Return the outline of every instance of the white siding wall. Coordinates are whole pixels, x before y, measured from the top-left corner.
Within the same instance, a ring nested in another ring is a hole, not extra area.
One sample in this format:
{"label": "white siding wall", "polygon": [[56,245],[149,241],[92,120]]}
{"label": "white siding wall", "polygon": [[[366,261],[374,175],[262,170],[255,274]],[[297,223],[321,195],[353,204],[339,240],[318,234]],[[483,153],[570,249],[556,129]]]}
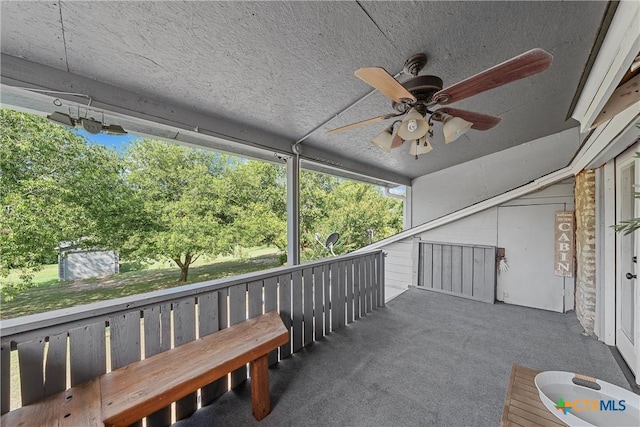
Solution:
{"label": "white siding wall", "polygon": [[382,249],[387,255],[385,259],[385,283],[387,298],[391,297],[405,290],[412,284],[413,244],[412,239],[408,239],[390,244]]}

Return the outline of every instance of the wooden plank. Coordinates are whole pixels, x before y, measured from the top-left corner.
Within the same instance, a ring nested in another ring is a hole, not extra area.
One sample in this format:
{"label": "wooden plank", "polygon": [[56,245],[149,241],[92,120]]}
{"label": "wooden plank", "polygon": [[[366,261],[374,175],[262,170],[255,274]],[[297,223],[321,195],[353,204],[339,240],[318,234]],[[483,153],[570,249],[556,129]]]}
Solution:
{"label": "wooden plank", "polygon": [[324,334],[326,335],[331,332],[331,291],[330,268],[330,264],[325,264],[322,266],[323,270],[324,298]]}
{"label": "wooden plank", "polygon": [[338,305],[339,303],[339,281],[338,277],[339,273],[338,268],[338,263],[333,261],[330,265],[330,288],[331,302],[330,306],[331,314],[331,331],[334,331],[338,329],[339,309]]}
{"label": "wooden plank", "polygon": [[11,374],[11,351],[9,342],[0,346],[0,412],[2,415],[10,411],[11,380],[10,382]]}
{"label": "wooden plank", "polygon": [[366,305],[366,283],[367,279],[366,272],[366,258],[359,258],[359,281],[360,303],[360,314],[362,318],[367,314]]}
{"label": "wooden plank", "polygon": [[74,426],[91,427],[103,427],[101,408],[100,384],[98,377],[90,381],[55,394],[34,404],[22,407],[3,415],[1,419],[0,424],[7,426],[49,426],[70,427]]}
{"label": "wooden plank", "polygon": [[541,408],[534,406],[529,402],[524,402],[519,400],[512,397],[510,404],[512,408],[516,407],[521,409],[532,414],[540,419],[544,419],[548,422],[551,422],[551,425],[555,426],[562,425],[555,421],[558,419],[544,406]]}
{"label": "wooden plank", "polygon": [[[291,337],[292,318],[291,297],[291,284],[292,278],[290,273],[285,275],[279,276],[278,280],[279,284],[280,312],[281,318]],[[289,342],[280,346],[280,358],[285,359],[291,355],[291,342]]]}
{"label": "wooden plank", "polygon": [[262,291],[263,287],[263,281],[258,281],[254,282],[250,282],[248,285],[248,318],[256,317],[263,314],[263,295]]}
{"label": "wooden plank", "polygon": [[446,291],[452,291],[452,249],[451,245],[442,245],[442,289]]}
{"label": "wooden plank", "polygon": [[380,261],[379,264],[380,289],[381,294],[380,297],[380,306],[383,307],[386,305],[386,270],[385,272],[386,264],[386,258],[384,253],[380,253],[379,256]]}
{"label": "wooden plank", "polygon": [[353,285],[354,291],[354,320],[358,320],[361,315],[361,293],[360,286],[361,288],[360,267],[360,259],[354,259],[353,262],[353,273],[354,281]]}
{"label": "wooden plank", "polygon": [[[229,296],[229,325],[231,326],[237,324],[246,320],[247,312],[246,304],[247,284],[239,284],[228,288]],[[246,380],[248,376],[246,366],[242,366],[231,373],[231,389],[235,388]]]}
{"label": "wooden plank", "polygon": [[483,301],[493,304],[495,302],[496,284],[496,271],[497,267],[496,256],[496,247],[490,248],[485,248],[485,252],[484,257],[485,261],[484,272],[484,296]]}
{"label": "wooden plank", "polygon": [[49,337],[49,345],[47,353],[46,362],[44,386],[44,396],[47,397],[51,396],[66,389],[67,357],[67,332]]}
{"label": "wooden plank", "polygon": [[[278,299],[277,290],[278,286],[277,277],[272,277],[264,279],[264,312],[267,313],[271,311],[278,310]],[[268,358],[268,362],[269,366],[273,366],[279,361],[278,354],[278,348],[269,353]]]}
{"label": "wooden plank", "polygon": [[466,246],[462,248],[462,295],[472,296],[473,292],[473,269],[474,265],[473,258],[473,248]]}
{"label": "wooden plank", "polygon": [[238,324],[141,361],[122,369],[114,371],[99,378],[102,394],[102,408],[105,424],[127,425],[162,407],[172,400],[187,395],[193,391],[256,359],[288,341],[288,332],[282,322],[278,313],[274,311]]}
{"label": "wooden plank", "polygon": [[379,274],[378,257],[373,254],[371,258],[372,266],[373,285],[372,290],[372,306],[375,310],[379,305]]}
{"label": "wooden plank", "polygon": [[[171,348],[171,305],[168,303],[147,308],[143,311],[144,325],[144,342],[145,358],[147,358]],[[147,427],[156,427],[171,425],[171,406],[167,406],[149,415],[146,419]]]}
{"label": "wooden plank", "polygon": [[347,324],[354,322],[354,292],[353,285],[354,287],[353,272],[353,262],[354,261],[350,260],[345,263],[346,269],[346,320]]}
{"label": "wooden plank", "polygon": [[323,275],[323,270],[322,266],[317,266],[313,268],[314,298],[314,336],[316,340],[324,336],[324,298]]}
{"label": "wooden plank", "polygon": [[366,267],[367,265],[367,308],[369,314],[373,309],[373,290],[375,283],[374,284],[375,278],[375,266],[373,260],[373,256],[367,256]]}
{"label": "wooden plank", "polygon": [[71,385],[74,386],[83,383],[99,376],[106,372],[106,352],[105,329],[105,321],[72,329],[69,332],[70,362],[70,367]]}
{"label": "wooden plank", "polygon": [[304,334],[303,342],[305,347],[314,341],[313,334],[313,327],[314,323],[313,316],[313,270],[310,268],[306,269],[303,269],[302,273],[303,283],[303,312]]}
{"label": "wooden plank", "polygon": [[[199,295],[198,300],[198,315],[199,337],[204,337],[220,330],[219,311],[219,292],[213,292],[209,292]],[[205,406],[210,404],[217,398],[226,392],[228,388],[227,376],[201,388],[201,406]]]}
{"label": "wooden plank", "polygon": [[33,340],[17,344],[19,364],[22,406],[25,406],[44,398],[44,377],[43,366],[45,341],[42,337],[41,339]]}
{"label": "wooden plank", "polygon": [[303,345],[303,298],[302,270],[297,270],[292,273],[292,327],[293,339],[292,337],[293,345],[292,350],[294,353],[302,349]]}
{"label": "wooden plank", "polygon": [[482,299],[484,295],[484,276],[485,278],[484,271],[485,264],[484,259],[484,248],[473,247],[473,273],[472,296]]}
{"label": "wooden plank", "polygon": [[434,289],[438,289],[442,290],[442,245],[437,244],[433,244],[433,261],[432,282],[432,286]]}
{"label": "wooden plank", "polygon": [[[411,265],[410,263],[411,271],[411,284],[416,286],[420,286],[422,281],[422,244],[418,236],[414,236],[412,240],[411,247],[411,259],[410,257]],[[397,257],[397,258],[401,259],[408,257],[401,255]],[[396,251],[387,250],[390,254]],[[394,253],[393,258],[396,258]]]}
{"label": "wooden plank", "polygon": [[271,411],[271,405],[269,389],[268,368],[268,363],[267,356],[263,356],[250,363],[251,385],[252,408],[252,412],[255,418],[259,421],[268,415]]}
{"label": "wooden plank", "polygon": [[128,313],[112,316],[109,321],[110,329],[111,365],[111,371],[137,361],[141,359],[140,334],[140,312],[136,310]]}
{"label": "wooden plank", "polygon": [[336,301],[337,317],[337,321],[338,328],[342,328],[345,324],[345,301],[346,297],[345,284],[346,272],[345,263],[341,260],[338,264],[337,273],[338,271],[338,297]]}
{"label": "wooden plank", "polygon": [[[174,346],[178,347],[196,339],[195,322],[195,299],[192,297],[179,300],[173,303]],[[176,402],[175,408],[176,420],[181,420],[187,418],[197,410],[197,392],[192,392]]]}
{"label": "wooden plank", "polygon": [[462,294],[462,246],[452,246],[451,259],[451,291],[455,293]]}
{"label": "wooden plank", "polygon": [[427,243],[421,243],[421,258],[422,282],[418,284],[427,288],[433,288],[433,244]]}

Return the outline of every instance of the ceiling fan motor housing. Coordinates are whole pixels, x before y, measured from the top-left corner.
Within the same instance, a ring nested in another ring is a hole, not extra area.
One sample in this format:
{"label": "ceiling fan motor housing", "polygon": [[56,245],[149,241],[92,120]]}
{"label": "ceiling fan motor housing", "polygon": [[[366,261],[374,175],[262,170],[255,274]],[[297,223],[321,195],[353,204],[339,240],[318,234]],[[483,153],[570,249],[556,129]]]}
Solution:
{"label": "ceiling fan motor housing", "polygon": [[[432,99],[433,95],[443,88],[443,81],[438,76],[427,75],[415,77],[403,83],[402,86],[413,95],[415,96],[416,100],[415,104],[413,105],[418,111],[422,113],[426,112],[427,105]],[[398,103],[394,101],[391,106],[397,111],[402,113],[408,111],[409,107],[407,103],[402,102]]]}

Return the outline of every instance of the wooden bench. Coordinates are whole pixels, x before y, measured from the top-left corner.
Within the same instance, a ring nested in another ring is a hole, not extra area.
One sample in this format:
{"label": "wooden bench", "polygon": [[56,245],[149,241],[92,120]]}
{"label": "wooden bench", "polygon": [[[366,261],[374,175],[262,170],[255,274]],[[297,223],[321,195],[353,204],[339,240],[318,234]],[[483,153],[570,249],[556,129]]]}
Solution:
{"label": "wooden bench", "polygon": [[540,399],[533,379],[540,372],[520,365],[513,365],[511,373],[503,410],[503,414],[500,425],[501,427],[532,426],[536,427],[540,426],[547,427],[566,427],[566,424],[563,423],[546,408]]}
{"label": "wooden bench", "polygon": [[271,412],[268,376],[268,353],[289,341],[289,334],[278,313],[274,311],[248,320],[186,344],[123,367],[65,391],[3,415],[1,419],[2,426],[69,426],[73,425],[94,426],[127,426],[161,409],[206,385],[249,363],[250,367],[252,407],[254,417],[260,421]]}

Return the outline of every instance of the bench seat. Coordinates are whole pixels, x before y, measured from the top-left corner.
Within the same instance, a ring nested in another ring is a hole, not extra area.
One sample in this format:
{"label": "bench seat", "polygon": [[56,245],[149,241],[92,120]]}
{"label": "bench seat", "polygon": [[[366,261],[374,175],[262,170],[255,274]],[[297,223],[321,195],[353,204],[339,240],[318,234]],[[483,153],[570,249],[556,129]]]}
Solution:
{"label": "bench seat", "polygon": [[[259,420],[269,414],[271,409],[268,378],[268,353],[289,341],[289,334],[278,313],[272,311],[172,349],[120,368],[93,380],[35,403],[3,415],[2,424],[8,426],[19,425],[18,421],[39,425],[97,425],[89,421],[97,418],[107,426],[127,426],[243,366],[250,364],[252,407],[254,417]],[[71,391],[75,406],[64,413],[47,408],[66,401]],[[53,422],[38,422],[43,412],[50,413],[46,419]],[[91,415],[84,410],[92,410]]]}

